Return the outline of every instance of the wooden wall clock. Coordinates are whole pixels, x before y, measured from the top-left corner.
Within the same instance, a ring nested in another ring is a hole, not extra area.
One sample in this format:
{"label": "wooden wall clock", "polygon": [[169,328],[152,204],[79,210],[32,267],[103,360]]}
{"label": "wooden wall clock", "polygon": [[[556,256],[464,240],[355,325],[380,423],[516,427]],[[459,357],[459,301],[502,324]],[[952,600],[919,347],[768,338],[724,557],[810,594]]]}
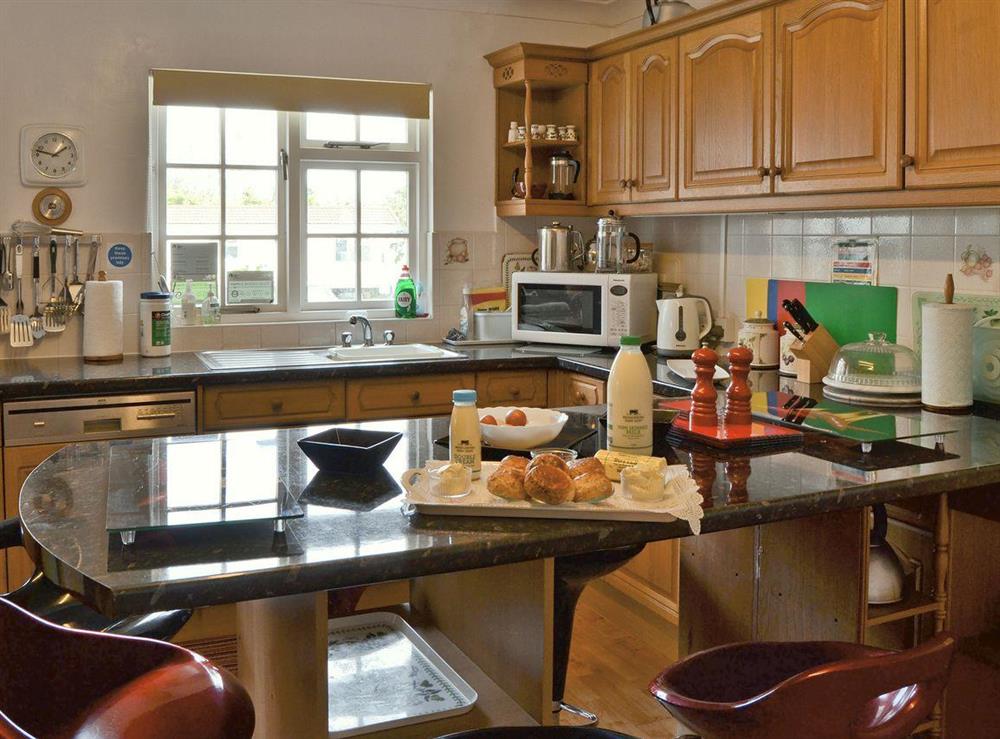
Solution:
{"label": "wooden wall clock", "polygon": [[52,227],[60,225],[68,219],[72,211],[72,203],[67,193],[59,188],[50,187],[40,190],[33,199],[32,210],[34,218],[41,224]]}

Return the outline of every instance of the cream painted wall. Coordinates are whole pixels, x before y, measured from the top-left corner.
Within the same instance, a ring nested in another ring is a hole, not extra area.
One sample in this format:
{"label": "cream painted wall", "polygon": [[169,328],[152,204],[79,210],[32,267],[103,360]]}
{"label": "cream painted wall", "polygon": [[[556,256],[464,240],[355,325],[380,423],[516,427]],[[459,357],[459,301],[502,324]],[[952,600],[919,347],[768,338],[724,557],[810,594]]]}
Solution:
{"label": "cream painted wall", "polygon": [[[0,44],[0,228],[6,229],[14,219],[28,218],[34,189],[20,185],[18,157],[19,129],[27,123],[54,122],[86,127],[88,185],[73,189],[74,213],[69,226],[107,232],[142,233],[146,224],[147,73],[151,66],[350,77],[429,82],[434,87],[434,228],[493,231],[493,95],[484,54],[519,40],[586,46],[609,36],[608,28],[596,21],[602,6],[582,3],[479,0],[416,0],[387,3],[377,0],[45,0],[0,0],[0,29],[20,29],[21,38],[55,39],[43,48],[24,42]],[[544,20],[529,16],[558,12],[565,20]]]}

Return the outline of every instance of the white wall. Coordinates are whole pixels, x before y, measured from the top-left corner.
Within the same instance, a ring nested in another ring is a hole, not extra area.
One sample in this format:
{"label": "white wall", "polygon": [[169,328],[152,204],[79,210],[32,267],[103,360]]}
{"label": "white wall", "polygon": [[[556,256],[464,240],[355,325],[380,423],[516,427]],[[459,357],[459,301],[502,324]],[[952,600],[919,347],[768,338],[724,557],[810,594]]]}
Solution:
{"label": "white wall", "polygon": [[[19,184],[18,130],[27,123],[53,122],[80,125],[87,129],[88,185],[71,190],[75,210],[69,226],[107,232],[140,233],[146,223],[147,75],[150,67],[163,67],[331,76],[429,82],[434,88],[435,229],[493,230],[493,93],[484,54],[520,40],[584,46],[608,37],[608,28],[591,21],[602,6],[583,3],[467,0],[384,3],[377,0],[253,0],[1,0],[0,29],[24,31],[0,44],[0,228],[29,215],[34,189]],[[529,16],[558,11],[566,21],[541,20]],[[42,25],[60,29],[58,33],[45,32]],[[38,46],[31,39],[46,39]]]}

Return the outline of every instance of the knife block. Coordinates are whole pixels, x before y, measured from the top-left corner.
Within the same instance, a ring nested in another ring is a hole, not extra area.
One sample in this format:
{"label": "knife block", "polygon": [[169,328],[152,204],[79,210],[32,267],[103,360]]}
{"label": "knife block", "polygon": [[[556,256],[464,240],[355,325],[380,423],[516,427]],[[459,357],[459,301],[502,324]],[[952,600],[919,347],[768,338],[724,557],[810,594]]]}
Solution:
{"label": "knife block", "polygon": [[833,359],[840,347],[823,325],[819,325],[816,330],[806,335],[803,341],[797,341],[790,346],[789,350],[796,358],[793,368],[798,381],[809,383],[819,383],[826,376]]}

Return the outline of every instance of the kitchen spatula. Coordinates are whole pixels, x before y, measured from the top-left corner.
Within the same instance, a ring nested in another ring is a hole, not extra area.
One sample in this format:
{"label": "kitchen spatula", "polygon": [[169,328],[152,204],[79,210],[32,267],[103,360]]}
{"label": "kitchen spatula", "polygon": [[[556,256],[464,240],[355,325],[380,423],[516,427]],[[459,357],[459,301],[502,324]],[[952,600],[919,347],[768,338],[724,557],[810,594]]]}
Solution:
{"label": "kitchen spatula", "polygon": [[34,341],[32,335],[29,317],[24,312],[24,305],[22,296],[23,266],[23,247],[19,236],[15,251],[15,264],[17,299],[16,304],[16,314],[11,318],[10,335],[10,345],[14,348],[27,348],[33,346]]}
{"label": "kitchen spatula", "polygon": [[55,333],[64,332],[66,325],[66,316],[65,305],[56,296],[58,283],[57,272],[57,243],[54,238],[50,240],[49,248],[50,285],[48,302],[44,309],[44,330],[49,333]]}

